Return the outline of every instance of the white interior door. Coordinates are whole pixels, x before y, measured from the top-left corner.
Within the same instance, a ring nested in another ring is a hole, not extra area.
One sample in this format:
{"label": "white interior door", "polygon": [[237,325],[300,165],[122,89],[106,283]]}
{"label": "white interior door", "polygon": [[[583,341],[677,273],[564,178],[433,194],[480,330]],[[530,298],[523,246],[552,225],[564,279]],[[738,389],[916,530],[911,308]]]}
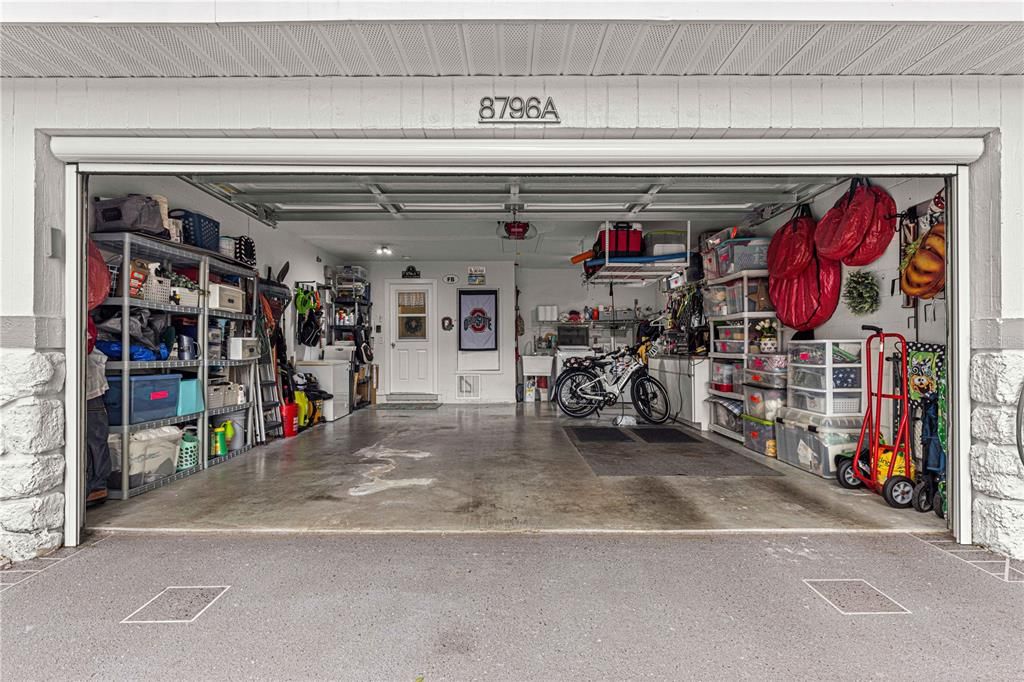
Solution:
{"label": "white interior door", "polygon": [[434,333],[434,287],[431,283],[389,284],[390,345],[389,352],[389,374],[390,394],[436,394],[435,374],[436,340]]}

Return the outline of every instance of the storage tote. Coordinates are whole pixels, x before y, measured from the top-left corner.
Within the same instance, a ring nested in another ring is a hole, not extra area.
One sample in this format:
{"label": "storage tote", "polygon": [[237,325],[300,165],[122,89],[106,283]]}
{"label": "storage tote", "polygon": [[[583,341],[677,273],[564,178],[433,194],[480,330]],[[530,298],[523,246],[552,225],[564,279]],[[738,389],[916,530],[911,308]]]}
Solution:
{"label": "storage tote", "polygon": [[184,243],[215,252],[219,252],[220,222],[200,213],[182,209],[172,209],[169,213],[170,218],[180,219],[182,223],[182,235]]}
{"label": "storage tote", "polygon": [[777,452],[779,460],[822,477],[830,479],[834,477],[837,460],[853,456],[858,442],[861,426],[861,416],[827,416],[812,414],[787,407],[782,409],[776,419]]}
{"label": "storage tote", "polygon": [[678,255],[682,258],[687,256],[686,232],[678,230],[657,230],[648,232],[643,235],[645,254],[651,256]]}
{"label": "storage tote", "polygon": [[768,457],[777,457],[777,445],[774,422],[755,418],[745,413],[742,417],[743,422],[744,442],[745,447]]}
{"label": "storage tote", "polygon": [[730,393],[734,391],[735,386],[738,381],[738,376],[739,366],[735,363],[712,360],[711,375],[711,388],[718,391]]}
{"label": "storage tote", "polygon": [[787,372],[773,372],[757,370],[746,368],[744,371],[744,384],[766,388],[785,389],[787,386]]}
{"label": "storage tote", "polygon": [[786,394],[785,390],[752,386],[743,386],[744,398],[744,413],[761,420],[774,420],[780,411],[786,404]]}
{"label": "storage tote", "polygon": [[715,396],[711,396],[707,400],[711,405],[711,421],[715,424],[735,433],[739,434],[743,434],[742,418],[742,401],[727,399]]}
{"label": "storage tote", "polygon": [[[161,374],[159,375],[142,375],[130,376],[129,424],[134,424],[177,416],[177,408],[180,385],[182,374]],[[108,389],[104,396],[104,401],[107,407],[109,423],[113,426],[122,425],[122,375],[107,375]]]}
{"label": "storage tote", "polygon": [[[135,488],[145,484],[154,482],[175,473],[182,430],[173,426],[164,426],[140,431],[130,435],[129,474],[129,487]],[[108,479],[108,488],[121,489],[121,477],[124,465],[121,445],[122,441],[120,433],[113,433],[108,436],[108,444],[111,456],[112,472]]]}
{"label": "storage tote", "polygon": [[784,354],[753,354],[747,357],[747,367],[754,370],[769,372],[786,372],[788,365],[788,355]]}
{"label": "storage tote", "polygon": [[736,239],[725,241],[716,248],[719,263],[718,267],[720,275],[726,275],[746,270],[762,270],[767,269],[767,255],[770,239]]}

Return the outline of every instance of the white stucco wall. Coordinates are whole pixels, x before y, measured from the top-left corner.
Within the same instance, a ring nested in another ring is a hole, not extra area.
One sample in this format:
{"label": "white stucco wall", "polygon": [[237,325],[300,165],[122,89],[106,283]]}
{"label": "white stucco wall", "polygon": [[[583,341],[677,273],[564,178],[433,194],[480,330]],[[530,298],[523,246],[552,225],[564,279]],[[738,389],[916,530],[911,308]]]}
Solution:
{"label": "white stucco wall", "polygon": [[[1024,347],[1024,289],[1019,280],[1024,254],[1024,79],[1017,77],[612,77],[534,78],[117,79],[6,79],[0,82],[0,318],[3,344],[50,348],[61,346],[63,267],[59,246],[50,244],[50,229],[63,230],[60,166],[47,153],[43,133],[327,137],[736,137],[987,136],[988,149],[972,176],[972,345],[996,366],[1018,359],[1003,349]],[[1024,496],[1015,488],[978,488],[975,505],[978,534],[994,547],[1024,554],[1024,547],[1012,540],[1024,535]],[[478,98],[497,92],[555,97],[563,122],[560,126],[525,128],[477,124]],[[2,504],[42,510],[51,508],[52,477],[41,476],[38,483],[17,488]],[[0,463],[5,477],[15,470],[11,456],[36,458],[29,469],[37,474],[55,449],[36,452],[5,436]],[[19,556],[55,541],[47,520],[45,540],[17,543]],[[34,399],[31,388],[5,400],[0,412]],[[1008,406],[1002,399],[989,403],[988,387],[977,387],[976,404]],[[48,332],[24,336],[25,321]],[[992,467],[979,467],[975,475],[987,476]],[[16,545],[4,541],[1,553]],[[1000,471],[1013,469],[1006,459]],[[977,369],[976,376],[993,376]]]}

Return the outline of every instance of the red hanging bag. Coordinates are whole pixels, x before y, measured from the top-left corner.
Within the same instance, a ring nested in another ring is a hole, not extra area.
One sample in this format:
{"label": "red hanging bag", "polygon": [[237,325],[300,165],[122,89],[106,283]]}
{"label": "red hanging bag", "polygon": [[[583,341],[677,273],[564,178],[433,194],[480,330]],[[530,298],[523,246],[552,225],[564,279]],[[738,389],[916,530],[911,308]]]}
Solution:
{"label": "red hanging bag", "polygon": [[795,211],[791,220],[773,235],[768,252],[768,268],[770,275],[782,278],[794,277],[800,273],[810,264],[815,252],[814,236],[816,224],[812,216],[808,205],[802,203]]}
{"label": "red hanging bag", "polygon": [[874,216],[875,195],[870,190],[865,180],[861,178],[854,178],[848,191],[820,221],[815,237],[818,254],[830,260],[841,260],[856,249],[863,240],[869,223]]}
{"label": "red hanging bag", "polygon": [[863,266],[872,263],[884,254],[896,233],[897,222],[898,218],[895,201],[883,188],[875,186],[869,186],[867,190],[875,196],[875,203],[872,218],[868,223],[863,240],[855,250],[842,259],[844,264],[851,266]]}

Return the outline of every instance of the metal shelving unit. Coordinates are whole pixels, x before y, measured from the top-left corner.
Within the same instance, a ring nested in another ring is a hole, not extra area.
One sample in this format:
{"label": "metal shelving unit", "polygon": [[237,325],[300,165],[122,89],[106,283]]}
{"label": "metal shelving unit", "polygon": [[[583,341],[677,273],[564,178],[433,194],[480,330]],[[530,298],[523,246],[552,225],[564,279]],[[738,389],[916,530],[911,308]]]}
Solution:
{"label": "metal shelving unit", "polygon": [[[120,308],[122,320],[128,320],[132,309],[139,309],[195,317],[202,336],[196,339],[202,346],[201,358],[194,360],[122,361],[107,361],[107,372],[119,372],[122,378],[121,425],[111,429],[121,433],[121,490],[110,490],[112,498],[127,499],[179,480],[208,467],[213,462],[223,461],[249,450],[253,445],[252,395],[259,389],[254,383],[255,372],[248,371],[248,390],[251,398],[246,403],[138,423],[130,424],[131,374],[145,370],[183,370],[196,373],[204,392],[204,405],[209,384],[209,368],[255,367],[255,360],[209,359],[205,334],[212,317],[254,323],[258,294],[258,277],[256,271],[241,264],[228,261],[218,254],[187,245],[168,242],[132,233],[94,233],[89,236],[98,245],[120,253],[122,266],[118,295],[106,299],[103,306]],[[130,297],[130,264],[133,259],[160,263],[172,269],[184,267],[194,268],[198,271],[200,292],[209,291],[210,272],[239,277],[252,302],[252,309],[245,313],[208,308],[206,296],[201,296],[202,306],[181,306],[169,301],[154,301]],[[201,455],[199,464],[164,477],[135,487],[130,486],[131,454],[131,435],[147,429],[194,422],[198,425]],[[211,416],[246,411],[246,446],[214,460],[210,458],[209,420]],[[122,324],[121,339],[122,349],[130,348],[129,324]]]}

